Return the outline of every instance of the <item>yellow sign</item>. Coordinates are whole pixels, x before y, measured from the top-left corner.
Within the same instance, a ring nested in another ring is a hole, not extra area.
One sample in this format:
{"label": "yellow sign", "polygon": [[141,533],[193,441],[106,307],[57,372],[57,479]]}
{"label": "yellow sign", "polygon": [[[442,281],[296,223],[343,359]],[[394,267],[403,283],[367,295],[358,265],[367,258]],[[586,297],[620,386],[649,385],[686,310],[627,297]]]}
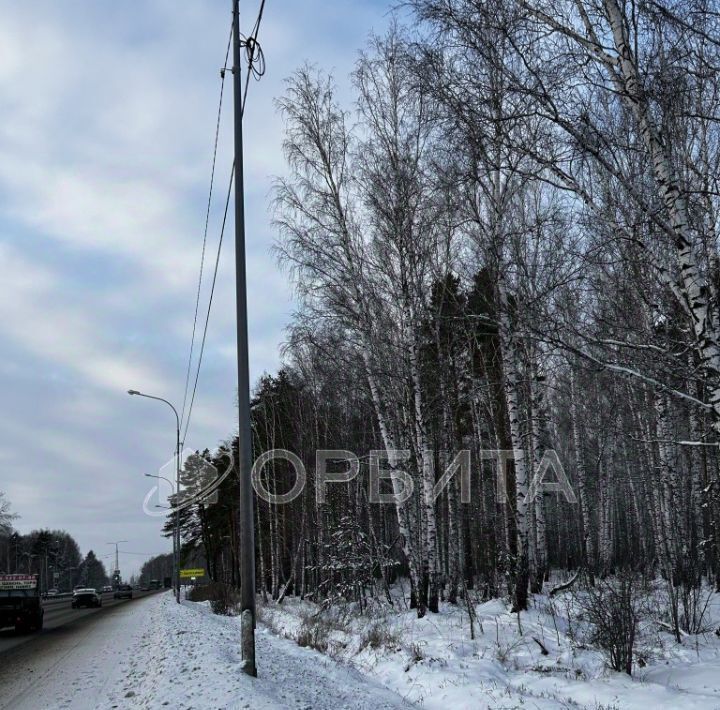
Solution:
{"label": "yellow sign", "polygon": [[205,576],[205,569],[200,568],[196,569],[180,569],[180,578],[186,578],[201,577]]}

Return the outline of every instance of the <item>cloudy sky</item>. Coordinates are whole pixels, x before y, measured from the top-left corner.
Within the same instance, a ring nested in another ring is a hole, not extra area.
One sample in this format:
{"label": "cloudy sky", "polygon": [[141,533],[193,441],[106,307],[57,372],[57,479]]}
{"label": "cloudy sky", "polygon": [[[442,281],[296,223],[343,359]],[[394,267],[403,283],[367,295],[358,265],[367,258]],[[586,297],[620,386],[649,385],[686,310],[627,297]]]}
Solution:
{"label": "cloudy sky", "polygon": [[[16,526],[22,533],[38,527],[63,528],[75,536],[84,552],[111,555],[110,540],[127,540],[120,567],[125,575],[137,570],[147,554],[167,551],[172,546],[158,534],[162,521],[142,513],[149,481],[143,474],[156,472],[173,453],[175,419],[164,405],[126,395],[132,387],[182,404],[201,247],[222,63],[230,26],[230,0],[74,0],[0,1],[0,410],[0,483],[20,517]],[[293,307],[292,293],[270,250],[274,238],[267,206],[272,176],[283,173],[282,124],[272,100],[283,92],[283,79],[306,60],[332,70],[343,83],[369,33],[387,26],[389,1],[381,0],[268,0],[260,36],[267,61],[267,76],[250,87],[245,127],[251,379],[278,367],[278,349]],[[187,445],[196,448],[215,445],[234,431],[235,354],[232,229],[223,252],[202,372]],[[232,160],[230,83],[228,79],[208,248],[214,259],[223,199]],[[253,25],[259,3],[241,2],[242,31]]]}

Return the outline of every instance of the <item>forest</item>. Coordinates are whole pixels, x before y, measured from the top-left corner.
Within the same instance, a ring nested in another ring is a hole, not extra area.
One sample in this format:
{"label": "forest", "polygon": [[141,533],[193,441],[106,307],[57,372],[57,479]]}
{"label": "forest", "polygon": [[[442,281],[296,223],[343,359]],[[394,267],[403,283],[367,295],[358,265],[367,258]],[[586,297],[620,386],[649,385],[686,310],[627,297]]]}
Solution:
{"label": "forest", "polygon": [[[701,589],[720,589],[720,264],[717,235],[720,92],[720,7],[711,0],[555,0],[410,0],[384,35],[370,37],[349,77],[335,77],[323,67],[303,66],[288,78],[277,108],[284,119],[286,170],[272,194],[277,257],[296,287],[298,307],[285,341],[282,370],[259,380],[252,401],[254,457],[276,448],[296,453],[309,473],[302,493],[286,505],[256,499],[257,592],[279,603],[290,594],[324,604],[388,599],[394,582],[407,579],[410,603],[420,617],[437,612],[440,604],[507,597],[514,611],[525,611],[558,569],[593,590],[609,579],[658,579],[664,591],[662,616],[676,637],[697,631]],[[238,472],[222,481],[215,501],[200,499],[182,509],[183,556],[205,558],[212,579],[238,586]],[[357,455],[357,475],[318,490],[315,451],[337,449],[337,480],[349,469],[343,451]],[[555,451],[574,496],[531,486],[546,451]],[[288,462],[273,460],[261,468],[257,482],[276,495],[293,489],[296,474]],[[470,497],[465,501],[457,474],[436,498],[433,489],[459,451],[471,452]],[[199,452],[182,473],[185,491],[197,489],[197,456],[222,469],[238,441],[231,438],[216,450]],[[385,452],[379,491],[400,494],[408,476],[414,484],[411,498],[379,504],[370,500],[373,452]],[[496,475],[497,462],[481,452],[514,450],[504,481]]]}
{"label": "forest", "polygon": [[0,571],[9,574],[38,574],[40,588],[44,593],[53,588],[63,591],[70,591],[77,585],[88,587],[99,588],[109,583],[109,578],[103,561],[91,550],[83,557],[75,539],[66,530],[37,529],[25,534],[15,531],[13,523],[20,516],[12,511],[11,503],[0,490]]}
{"label": "forest", "polygon": [[[63,592],[70,591],[76,586],[100,588],[114,581],[107,572],[107,566],[112,570],[114,553],[96,554],[92,549],[83,557],[78,544],[71,534],[64,530],[41,529],[22,534],[14,529],[14,523],[20,516],[12,511],[11,503],[0,490],[0,571],[10,574],[38,574],[41,590],[56,588]],[[144,561],[138,574],[129,575],[127,581],[131,584],[147,583],[154,578],[160,580],[173,575],[173,554],[142,554],[149,559]]]}

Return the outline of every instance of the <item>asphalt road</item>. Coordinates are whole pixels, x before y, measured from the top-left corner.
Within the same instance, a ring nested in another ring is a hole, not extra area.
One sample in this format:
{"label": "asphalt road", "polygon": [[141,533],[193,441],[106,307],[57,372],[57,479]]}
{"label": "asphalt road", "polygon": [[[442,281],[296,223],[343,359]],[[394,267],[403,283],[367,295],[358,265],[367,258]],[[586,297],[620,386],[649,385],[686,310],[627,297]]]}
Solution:
{"label": "asphalt road", "polygon": [[[137,594],[132,600],[113,600],[111,593],[100,609],[76,610],[70,609],[70,601],[51,600],[46,609],[44,629],[38,633],[16,636],[11,629],[0,633],[0,687],[0,710],[96,710],[99,706],[97,699],[103,695],[109,676],[127,660],[129,640],[142,636],[147,620],[144,609],[158,591]],[[111,707],[125,707],[127,703],[121,702]]]}
{"label": "asphalt road", "polygon": [[88,622],[99,615],[103,614],[116,607],[127,604],[131,604],[145,596],[158,593],[158,590],[143,592],[135,589],[132,600],[123,599],[115,600],[112,592],[102,594],[103,604],[102,608],[90,609],[83,608],[77,609],[71,609],[71,597],[65,597],[58,599],[48,599],[43,601],[43,606],[45,610],[43,629],[38,632],[16,634],[13,628],[0,629],[0,666],[3,661],[3,655],[27,644],[42,644],[49,638],[56,636],[59,628]]}

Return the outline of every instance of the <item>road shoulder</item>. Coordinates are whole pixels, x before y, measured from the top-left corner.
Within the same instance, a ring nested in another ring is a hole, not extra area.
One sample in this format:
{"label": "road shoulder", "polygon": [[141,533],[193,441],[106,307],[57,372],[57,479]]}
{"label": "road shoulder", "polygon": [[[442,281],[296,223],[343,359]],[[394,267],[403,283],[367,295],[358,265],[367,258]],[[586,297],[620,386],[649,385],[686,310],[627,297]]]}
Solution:
{"label": "road shoulder", "polygon": [[108,689],[115,686],[128,648],[145,629],[150,607],[159,601],[158,595],[129,604],[118,605],[98,614],[91,614],[49,630],[2,654],[0,669],[0,707],[15,710],[39,710],[43,708],[71,708],[77,710],[101,707]]}

